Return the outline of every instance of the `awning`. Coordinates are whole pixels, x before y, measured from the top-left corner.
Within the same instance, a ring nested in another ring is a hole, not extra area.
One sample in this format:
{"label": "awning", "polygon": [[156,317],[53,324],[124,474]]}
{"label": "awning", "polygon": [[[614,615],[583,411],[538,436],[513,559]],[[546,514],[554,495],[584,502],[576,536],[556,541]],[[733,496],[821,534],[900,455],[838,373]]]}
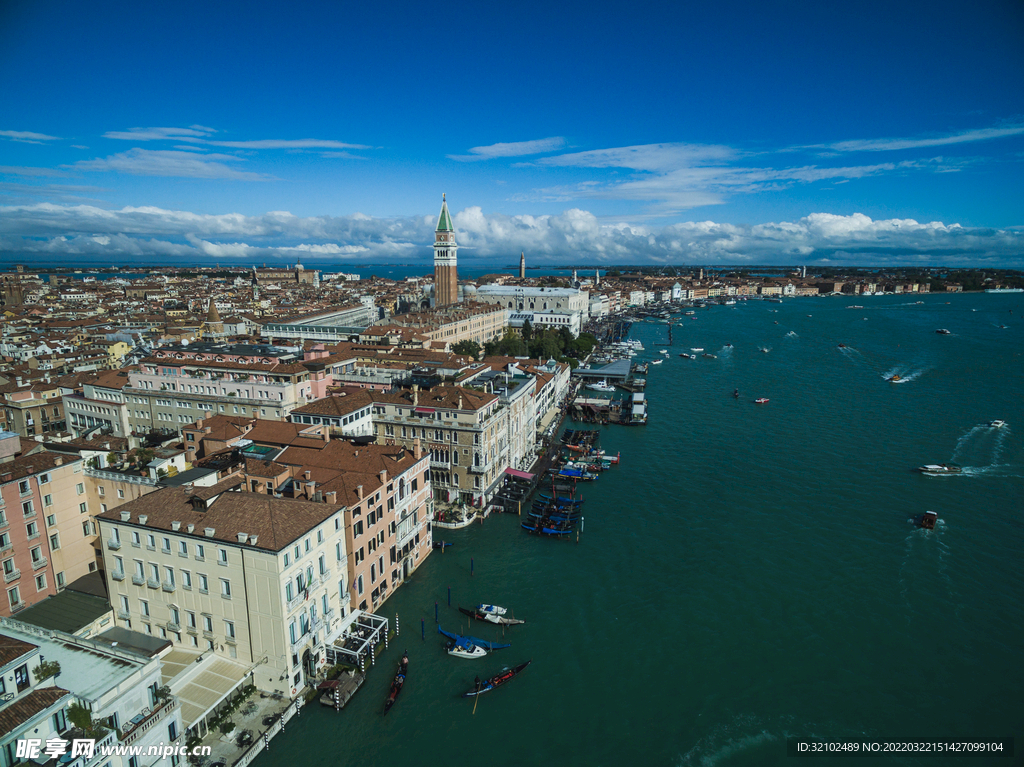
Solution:
{"label": "awning", "polygon": [[535,475],[530,473],[510,468],[506,468],[505,473],[515,477],[521,478],[527,480],[532,480]]}
{"label": "awning", "polygon": [[414,412],[418,414],[431,414],[435,413],[435,409],[431,408],[419,407],[414,408]]}

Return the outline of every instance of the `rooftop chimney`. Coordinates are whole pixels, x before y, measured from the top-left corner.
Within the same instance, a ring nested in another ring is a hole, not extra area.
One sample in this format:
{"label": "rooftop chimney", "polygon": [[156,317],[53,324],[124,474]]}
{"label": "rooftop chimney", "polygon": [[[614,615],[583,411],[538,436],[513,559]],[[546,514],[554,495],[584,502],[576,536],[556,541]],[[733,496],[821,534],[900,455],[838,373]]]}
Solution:
{"label": "rooftop chimney", "polygon": [[357,498],[361,500],[363,497],[363,487],[362,485],[358,485],[357,487],[356,485],[356,490]]}
{"label": "rooftop chimney", "polygon": [[412,388],[413,398],[413,405],[418,407],[418,394],[419,388],[417,384],[413,384]]}
{"label": "rooftop chimney", "polygon": [[304,477],[307,481],[311,479],[311,471],[309,470],[305,470],[304,473]]}
{"label": "rooftop chimney", "polygon": [[147,524],[148,519],[148,515],[139,515],[138,518],[139,523],[143,525]]}
{"label": "rooftop chimney", "polygon": [[195,525],[190,523],[186,526],[186,530],[189,534],[193,533],[195,529]]}
{"label": "rooftop chimney", "polygon": [[54,464],[55,466],[59,466],[63,464],[63,457],[57,455],[54,459]]}
{"label": "rooftop chimney", "polygon": [[210,538],[214,537],[215,533],[215,528],[212,528],[208,527],[204,529],[204,533],[206,537]]}
{"label": "rooftop chimney", "polygon": [[239,532],[237,535],[237,539],[239,543],[246,543],[249,537],[247,533]]}
{"label": "rooftop chimney", "polygon": [[416,437],[414,441],[413,451],[414,459],[419,460],[422,456],[422,451],[421,447],[420,438]]}
{"label": "rooftop chimney", "polygon": [[324,499],[326,503],[331,504],[336,504],[337,500],[337,495],[336,491],[328,491],[324,493]]}
{"label": "rooftop chimney", "polygon": [[258,541],[258,535],[250,535],[249,538],[249,543],[254,546],[256,546]]}
{"label": "rooftop chimney", "polygon": [[458,410],[462,410],[463,406],[463,397],[461,393],[461,391],[458,398]]}
{"label": "rooftop chimney", "polygon": [[181,522],[179,521],[172,521],[171,526],[172,531],[179,531],[181,526]]}

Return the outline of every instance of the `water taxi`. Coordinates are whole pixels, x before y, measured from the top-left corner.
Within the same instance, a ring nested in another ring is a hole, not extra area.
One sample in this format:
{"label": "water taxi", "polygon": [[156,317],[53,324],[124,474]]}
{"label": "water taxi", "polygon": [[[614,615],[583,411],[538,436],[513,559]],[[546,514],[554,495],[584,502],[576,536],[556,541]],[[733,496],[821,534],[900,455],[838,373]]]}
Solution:
{"label": "water taxi", "polygon": [[951,334],[951,331],[947,329],[941,328],[934,331],[938,334],[947,335]]}
{"label": "water taxi", "polygon": [[997,419],[990,422],[989,426],[993,428],[1001,428],[1006,426],[1006,422],[1002,420]]}
{"label": "water taxi", "polygon": [[926,465],[918,467],[917,471],[928,476],[948,476],[962,473],[961,467],[951,464],[938,464],[936,465]]}

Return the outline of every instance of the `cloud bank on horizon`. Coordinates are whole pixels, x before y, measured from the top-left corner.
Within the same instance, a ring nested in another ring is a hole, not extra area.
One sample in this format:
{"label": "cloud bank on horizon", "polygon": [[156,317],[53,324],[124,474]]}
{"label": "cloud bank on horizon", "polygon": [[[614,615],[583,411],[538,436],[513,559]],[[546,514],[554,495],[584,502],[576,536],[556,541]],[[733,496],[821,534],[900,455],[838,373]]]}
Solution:
{"label": "cloud bank on horizon", "polygon": [[[1023,266],[1024,233],[1016,229],[988,229],[906,219],[874,220],[863,214],[841,215],[815,212],[794,221],[743,225],[694,220],[658,227],[603,221],[588,211],[573,208],[552,216],[486,214],[474,205],[454,213],[461,263],[511,263],[520,251],[526,251],[529,264],[712,264],[829,263],[845,265],[899,264],[906,265],[992,265]],[[110,210],[94,206],[41,203],[27,206],[0,206],[0,252],[47,261],[66,259],[202,262],[211,259],[242,264],[269,259],[331,261],[339,264],[377,262],[421,263],[429,270],[435,217],[374,218],[365,215],[300,217],[279,210],[254,217],[240,214],[209,215],[144,206]]]}

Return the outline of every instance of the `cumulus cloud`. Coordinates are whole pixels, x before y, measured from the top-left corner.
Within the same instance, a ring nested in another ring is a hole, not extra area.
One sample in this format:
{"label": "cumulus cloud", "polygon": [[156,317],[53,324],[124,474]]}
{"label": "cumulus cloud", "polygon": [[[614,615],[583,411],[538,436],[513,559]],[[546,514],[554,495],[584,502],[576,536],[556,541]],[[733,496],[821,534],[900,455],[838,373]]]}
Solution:
{"label": "cumulus cloud", "polygon": [[79,161],[68,167],[89,171],[111,171],[150,176],[163,176],[216,179],[261,180],[267,178],[261,174],[240,170],[227,164],[241,162],[241,158],[224,154],[198,154],[191,152],[172,150],[148,150],[135,148],[130,150],[103,158]]}
{"label": "cumulus cloud", "polygon": [[22,131],[14,131],[0,130],[0,138],[5,138],[12,141],[27,143],[34,143],[38,144],[48,141],[55,141],[60,139],[56,137],[34,132]]}
{"label": "cumulus cloud", "polygon": [[[864,214],[842,215],[814,213],[796,220],[746,225],[694,220],[660,227],[605,221],[578,207],[545,216],[486,214],[480,207],[469,207],[453,215],[462,261],[511,259],[524,250],[532,263],[614,264],[619,263],[811,263],[817,260],[851,264],[973,264],[1024,265],[1024,234],[1019,230],[968,228],[955,223],[920,222],[910,219],[873,220]],[[211,259],[246,262],[270,258],[309,258],[319,261],[386,261],[419,262],[429,271],[435,217],[373,218],[364,215],[301,217],[278,210],[255,216],[236,214],[209,215],[144,206],[107,210],[95,206],[43,204],[0,207],[0,250],[54,256],[167,257],[198,262]]]}
{"label": "cumulus cloud", "polygon": [[565,147],[566,142],[563,137],[551,137],[547,138],[520,142],[507,142],[469,148],[469,155],[448,155],[449,159],[466,162],[484,160],[503,157],[513,157],[526,156],[560,150]]}

